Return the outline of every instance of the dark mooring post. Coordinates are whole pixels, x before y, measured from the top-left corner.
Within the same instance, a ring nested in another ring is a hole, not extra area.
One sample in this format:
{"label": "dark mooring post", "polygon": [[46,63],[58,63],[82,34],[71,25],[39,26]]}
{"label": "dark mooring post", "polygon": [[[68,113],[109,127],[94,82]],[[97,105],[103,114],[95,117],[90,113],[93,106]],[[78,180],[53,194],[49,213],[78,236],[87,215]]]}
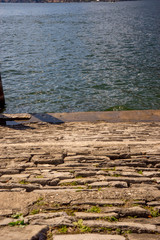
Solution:
{"label": "dark mooring post", "polygon": [[5,104],[5,100],[3,90],[2,82],[1,77],[1,72],[0,75],[0,108],[4,108]]}

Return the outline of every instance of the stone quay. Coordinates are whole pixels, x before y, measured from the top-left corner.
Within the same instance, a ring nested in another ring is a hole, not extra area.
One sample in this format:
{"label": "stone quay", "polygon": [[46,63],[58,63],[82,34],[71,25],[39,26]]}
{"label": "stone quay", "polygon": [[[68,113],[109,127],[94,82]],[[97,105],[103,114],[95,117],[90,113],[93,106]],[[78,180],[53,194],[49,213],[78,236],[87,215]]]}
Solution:
{"label": "stone quay", "polygon": [[15,114],[0,114],[0,240],[128,240],[160,240],[160,110],[146,110],[143,111],[101,112],[79,113]]}

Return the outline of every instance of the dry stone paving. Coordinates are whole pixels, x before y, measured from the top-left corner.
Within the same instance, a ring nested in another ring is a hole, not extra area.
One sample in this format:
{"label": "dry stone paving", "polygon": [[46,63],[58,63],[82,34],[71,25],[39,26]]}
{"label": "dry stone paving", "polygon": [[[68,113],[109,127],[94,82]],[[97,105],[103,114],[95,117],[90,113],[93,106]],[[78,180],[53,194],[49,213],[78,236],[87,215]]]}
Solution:
{"label": "dry stone paving", "polygon": [[160,239],[160,126],[159,122],[116,123],[96,122],[98,123],[83,122],[56,124],[39,122],[35,123],[27,123],[11,126],[0,126],[0,224],[1,234],[0,239],[12,240],[19,239],[46,240],[96,239],[123,240]]}

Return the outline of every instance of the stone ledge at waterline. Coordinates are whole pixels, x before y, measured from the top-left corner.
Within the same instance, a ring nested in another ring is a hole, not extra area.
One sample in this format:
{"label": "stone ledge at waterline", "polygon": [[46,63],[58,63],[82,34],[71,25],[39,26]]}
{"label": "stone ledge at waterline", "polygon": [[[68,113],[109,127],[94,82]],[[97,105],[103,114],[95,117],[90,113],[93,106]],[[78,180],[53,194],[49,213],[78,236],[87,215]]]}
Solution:
{"label": "stone ledge at waterline", "polygon": [[23,114],[25,113],[17,114],[0,114],[0,122],[3,121],[16,121],[20,122],[25,120],[25,123],[42,122],[56,123],[75,122],[95,122],[99,121],[112,122],[110,123],[117,122],[160,122],[160,110],[134,110],[130,111],[116,111],[94,112],[82,112],[60,113],[45,113]]}
{"label": "stone ledge at waterline", "polygon": [[82,240],[104,240],[160,240],[160,110],[138,111],[102,113],[23,114],[10,115],[0,114],[1,123],[0,128],[0,227],[1,231],[0,240],[47,240]]}

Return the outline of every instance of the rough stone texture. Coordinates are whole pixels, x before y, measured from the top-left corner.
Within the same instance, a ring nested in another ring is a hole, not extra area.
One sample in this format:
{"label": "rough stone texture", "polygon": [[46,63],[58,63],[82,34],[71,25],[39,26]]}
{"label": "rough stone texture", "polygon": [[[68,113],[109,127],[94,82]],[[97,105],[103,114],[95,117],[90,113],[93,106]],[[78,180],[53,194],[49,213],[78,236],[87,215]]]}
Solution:
{"label": "rough stone texture", "polygon": [[[82,229],[88,230],[86,226],[90,227],[90,232],[96,231],[105,234],[105,239],[112,239],[109,235],[112,234],[113,238],[118,240],[126,238],[121,234],[128,235],[128,240],[134,240],[134,236],[139,240],[142,235],[146,240],[148,236],[155,236],[149,239],[158,239],[160,231],[159,221],[160,207],[160,172],[159,168],[160,160],[160,122],[135,122],[107,123],[102,121],[94,123],[89,122],[65,123],[57,125],[43,122],[33,123],[24,123],[20,125],[8,126],[0,126],[0,212],[1,234],[0,239],[13,240],[17,240],[16,235],[23,240],[32,239],[39,232],[48,226],[53,233],[54,239],[60,240],[69,236],[56,236],[64,225],[66,226],[65,233],[81,233]],[[20,227],[20,222],[16,222],[18,226],[12,227],[7,226],[9,222],[24,221],[29,226]],[[83,239],[89,239],[90,234],[84,234]],[[92,238],[97,237],[104,235],[92,235]],[[136,234],[127,234],[130,230]],[[76,239],[81,238],[81,235],[77,235]],[[44,234],[42,239],[46,239],[46,234]],[[43,240],[37,237],[36,240]]]}
{"label": "rough stone texture", "polygon": [[136,207],[126,208],[121,209],[121,214],[120,212],[121,217],[128,216],[144,217],[148,217],[150,213],[149,210],[143,209],[145,208],[134,206]]}
{"label": "rough stone texture", "polygon": [[26,209],[27,207],[38,199],[40,195],[36,193],[35,194],[23,192],[24,193],[14,192],[7,192],[5,191],[0,193],[0,208],[1,214],[6,213],[6,211],[9,211],[13,213],[20,212],[24,214],[26,213]]}
{"label": "rough stone texture", "polygon": [[64,216],[66,217],[62,216],[64,217],[58,217],[51,219],[53,218],[49,219],[43,219],[43,218],[39,220],[36,220],[38,219],[32,221],[31,224],[34,225],[44,225],[44,224],[48,226],[56,227],[61,226],[73,226],[74,218],[69,216]]}

